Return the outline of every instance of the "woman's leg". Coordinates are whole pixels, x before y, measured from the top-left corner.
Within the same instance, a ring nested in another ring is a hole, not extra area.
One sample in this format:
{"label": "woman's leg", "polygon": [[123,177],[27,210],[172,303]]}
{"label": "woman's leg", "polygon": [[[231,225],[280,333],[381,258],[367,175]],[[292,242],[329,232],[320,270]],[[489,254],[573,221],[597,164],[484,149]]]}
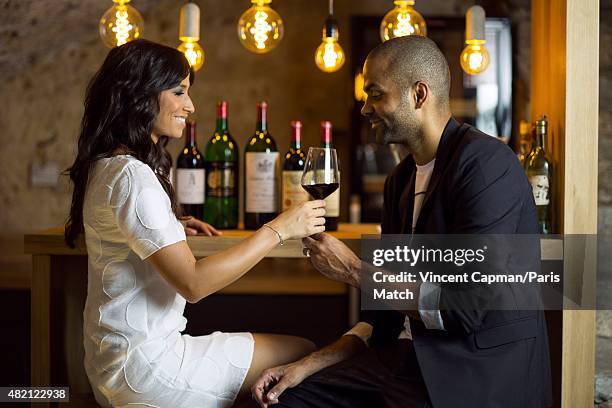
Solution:
{"label": "woman's leg", "polygon": [[250,389],[262,372],[265,369],[289,363],[297,360],[314,351],[316,347],[314,343],[307,339],[295,336],[272,334],[257,334],[253,333],[254,343],[254,349],[252,362],[244,382],[240,390],[240,395],[250,394]]}

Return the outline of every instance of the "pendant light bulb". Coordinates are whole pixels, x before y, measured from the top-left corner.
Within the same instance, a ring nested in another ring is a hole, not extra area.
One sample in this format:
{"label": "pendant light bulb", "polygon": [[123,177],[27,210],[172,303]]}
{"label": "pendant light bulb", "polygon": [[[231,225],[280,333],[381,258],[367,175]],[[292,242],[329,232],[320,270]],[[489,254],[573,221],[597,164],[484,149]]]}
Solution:
{"label": "pendant light bulb", "polygon": [[134,8],[128,4],[131,0],[112,0],[115,4],[104,13],[99,22],[99,33],[105,45],[110,48],[116,47],[138,38],[142,35],[144,24],[143,16]]}
{"label": "pendant light bulb", "polygon": [[384,42],[392,38],[410,35],[416,35],[427,36],[427,29],[425,21],[422,15],[413,8],[415,1],[409,0],[394,0],[395,8],[389,11],[384,17],[380,26],[380,33],[381,41]]}
{"label": "pendant light bulb", "polygon": [[184,54],[190,65],[195,72],[202,68],[204,62],[205,54],[201,46],[198,42],[200,39],[200,9],[195,3],[189,2],[182,7],[180,11],[180,22],[179,39],[182,43],[176,48]]}
{"label": "pendant light bulb", "polygon": [[282,38],[284,33],[284,28],[283,21],[278,13],[270,7],[272,0],[251,0],[252,6],[241,15],[237,26],[239,39],[244,47],[248,50],[255,53],[260,54],[266,53],[272,50],[278,45]]}
{"label": "pendant light bulb", "polygon": [[486,17],[484,9],[480,6],[471,6],[466,13],[466,46],[460,56],[460,63],[463,70],[468,74],[474,75],[479,74],[486,70],[490,62],[490,57],[488,51],[485,46],[486,42],[485,37],[485,21]]}
{"label": "pendant light bulb", "polygon": [[345,61],[345,54],[338,41],[339,39],[339,32],[337,22],[333,16],[333,0],[329,0],[329,14],[325,22],[322,32],[322,42],[317,49],[315,53],[315,63],[319,69],[327,73],[337,72],[343,65]]}

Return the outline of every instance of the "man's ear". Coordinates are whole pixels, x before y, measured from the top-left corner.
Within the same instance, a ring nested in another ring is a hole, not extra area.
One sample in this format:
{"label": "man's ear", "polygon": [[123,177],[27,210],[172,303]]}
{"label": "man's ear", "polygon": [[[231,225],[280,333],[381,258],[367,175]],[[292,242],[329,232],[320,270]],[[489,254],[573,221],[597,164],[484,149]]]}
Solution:
{"label": "man's ear", "polygon": [[417,81],[414,86],[415,109],[420,109],[429,96],[429,88],[426,83],[421,81]]}

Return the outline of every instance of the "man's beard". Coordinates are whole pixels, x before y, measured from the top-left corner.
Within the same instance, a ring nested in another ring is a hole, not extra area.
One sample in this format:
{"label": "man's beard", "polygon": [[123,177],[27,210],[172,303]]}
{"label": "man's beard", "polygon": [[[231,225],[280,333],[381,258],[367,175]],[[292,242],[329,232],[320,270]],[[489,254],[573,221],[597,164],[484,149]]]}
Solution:
{"label": "man's beard", "polygon": [[419,144],[421,140],[419,129],[415,126],[402,126],[397,123],[392,123],[389,125],[382,123],[376,132],[376,137],[377,143],[382,145],[395,144],[401,144],[409,148],[413,148]]}

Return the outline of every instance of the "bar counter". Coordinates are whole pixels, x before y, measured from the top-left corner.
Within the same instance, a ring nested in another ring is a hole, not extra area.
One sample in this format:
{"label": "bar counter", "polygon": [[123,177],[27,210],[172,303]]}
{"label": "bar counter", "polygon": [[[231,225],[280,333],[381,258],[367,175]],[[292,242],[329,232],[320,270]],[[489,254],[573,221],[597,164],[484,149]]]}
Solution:
{"label": "bar counter", "polygon": [[[87,254],[83,237],[79,238],[75,249],[70,248],[64,243],[63,228],[59,227],[24,236],[24,253],[32,255],[31,312],[31,374],[32,386],[69,386],[72,395],[88,394],[90,389],[83,367],[82,318],[87,286]],[[355,309],[356,294],[350,292],[346,285],[329,280],[313,270],[303,253],[301,241],[290,240],[272,250],[258,265],[237,281],[218,293],[225,294],[266,295],[349,295],[349,309]],[[237,230],[224,230],[222,236],[210,237],[200,235],[187,237],[187,242],[196,258],[202,258],[231,247],[250,235],[253,231]],[[339,224],[339,230],[331,233],[358,253],[362,235],[378,235],[378,226],[374,224]]]}

